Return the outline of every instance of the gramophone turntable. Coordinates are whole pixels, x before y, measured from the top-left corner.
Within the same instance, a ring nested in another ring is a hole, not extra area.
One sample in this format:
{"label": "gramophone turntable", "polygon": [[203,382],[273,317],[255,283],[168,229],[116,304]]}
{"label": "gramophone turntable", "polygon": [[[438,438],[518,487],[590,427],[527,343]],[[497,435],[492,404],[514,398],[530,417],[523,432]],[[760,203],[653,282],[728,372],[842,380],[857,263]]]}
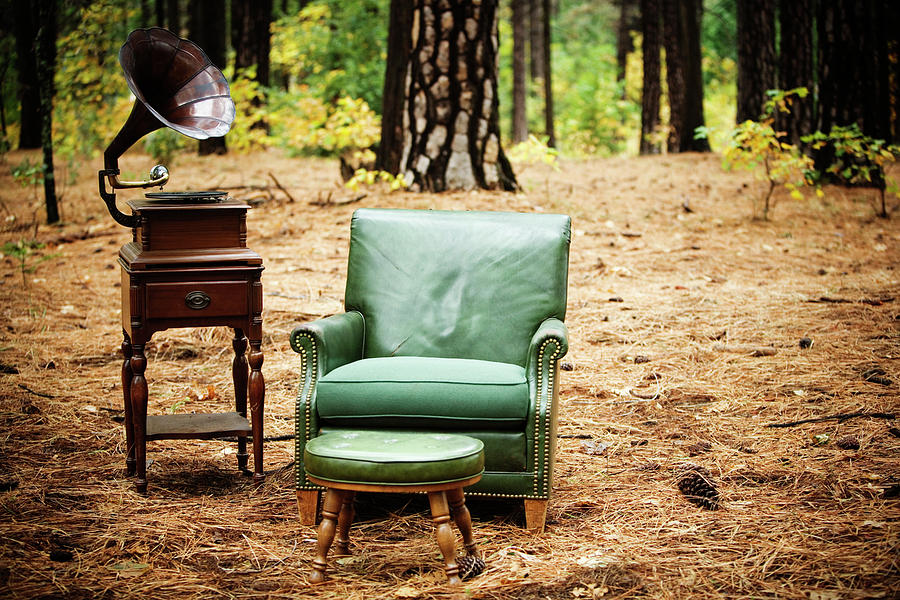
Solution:
{"label": "gramophone turntable", "polygon": [[[264,383],[262,372],[262,258],[246,246],[246,215],[249,205],[233,200],[223,191],[149,192],[142,199],[127,200],[132,214],[123,214],[116,205],[116,189],[161,187],[170,180],[165,166],[154,166],[147,181],[122,181],[117,159],[145,134],[166,126],[196,140],[225,135],[236,115],[226,78],[198,46],[160,27],[134,30],[120,50],[119,60],[135,102],[130,116],[104,153],[104,168],[99,171],[100,194],[115,222],[132,229],[132,240],[121,247],[118,258],[122,270],[123,386],[127,451],[126,473],[136,476],[136,489],[146,492],[146,441],[165,439],[203,439],[238,436],[238,467],[247,472],[247,435],[253,435],[254,480],[264,480],[262,436]],[[148,393],[145,346],[155,332],[170,328],[224,326],[234,329],[232,371],[235,393],[235,412],[147,416]],[[249,398],[251,421],[246,418]]]}

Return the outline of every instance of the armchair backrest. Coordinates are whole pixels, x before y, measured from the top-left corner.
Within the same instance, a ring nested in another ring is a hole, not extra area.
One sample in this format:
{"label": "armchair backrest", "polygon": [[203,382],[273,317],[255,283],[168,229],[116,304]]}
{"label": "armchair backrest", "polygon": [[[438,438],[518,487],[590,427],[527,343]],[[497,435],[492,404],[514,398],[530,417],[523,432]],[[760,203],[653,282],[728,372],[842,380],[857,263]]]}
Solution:
{"label": "armchair backrest", "polygon": [[565,320],[571,218],[563,215],[484,212],[380,209],[358,209],[352,218],[345,307],[362,313],[365,320],[365,357],[412,356],[480,359],[524,365],[531,337],[543,320],[552,317]]}

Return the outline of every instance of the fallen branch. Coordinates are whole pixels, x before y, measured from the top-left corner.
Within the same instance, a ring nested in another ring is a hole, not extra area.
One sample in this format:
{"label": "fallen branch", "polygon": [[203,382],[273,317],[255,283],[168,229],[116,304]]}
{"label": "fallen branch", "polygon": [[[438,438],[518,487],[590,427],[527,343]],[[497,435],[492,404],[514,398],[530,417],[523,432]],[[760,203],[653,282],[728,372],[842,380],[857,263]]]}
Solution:
{"label": "fallen branch", "polygon": [[295,200],[291,194],[285,189],[271,172],[269,172],[268,175],[279,189],[286,195],[290,202],[295,202]]}
{"label": "fallen branch", "polygon": [[817,299],[810,299],[805,302],[812,303],[831,303],[835,304],[846,303],[860,303],[875,306],[894,301],[894,297],[889,297],[880,299],[864,298],[858,300],[854,300],[843,298],[835,298],[824,296],[822,296]]}
{"label": "fallen branch", "polygon": [[777,423],[767,424],[766,427],[771,428],[785,428],[803,424],[836,420],[840,422],[853,418],[860,417],[867,417],[891,420],[896,419],[895,414],[891,413],[867,412],[866,411],[853,413],[844,413],[822,417],[801,420],[783,423]]}

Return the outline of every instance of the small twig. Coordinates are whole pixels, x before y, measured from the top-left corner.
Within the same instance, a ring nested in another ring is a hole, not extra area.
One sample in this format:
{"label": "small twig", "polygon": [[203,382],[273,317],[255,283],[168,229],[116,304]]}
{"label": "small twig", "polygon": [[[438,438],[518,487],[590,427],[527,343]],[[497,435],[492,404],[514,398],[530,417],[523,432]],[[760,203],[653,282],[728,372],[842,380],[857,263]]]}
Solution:
{"label": "small twig", "polygon": [[295,200],[291,194],[285,189],[271,172],[269,172],[268,175],[279,189],[286,195],[290,202],[295,202]]}
{"label": "small twig", "polygon": [[54,395],[38,392],[29,388],[29,387],[21,383],[17,383],[18,387],[30,393],[40,397],[47,398],[51,399],[56,397]]}
{"label": "small twig", "polygon": [[803,424],[836,420],[840,422],[857,417],[866,417],[879,418],[891,420],[896,419],[895,414],[891,413],[865,412],[857,412],[855,413],[844,413],[822,417],[801,420],[783,423],[777,423],[767,424],[766,427],[771,428],[785,428]]}
{"label": "small twig", "polygon": [[742,345],[730,345],[721,343],[713,344],[713,350],[723,352],[728,352],[746,354],[753,356],[770,356],[775,355],[777,351],[774,347],[768,346]]}

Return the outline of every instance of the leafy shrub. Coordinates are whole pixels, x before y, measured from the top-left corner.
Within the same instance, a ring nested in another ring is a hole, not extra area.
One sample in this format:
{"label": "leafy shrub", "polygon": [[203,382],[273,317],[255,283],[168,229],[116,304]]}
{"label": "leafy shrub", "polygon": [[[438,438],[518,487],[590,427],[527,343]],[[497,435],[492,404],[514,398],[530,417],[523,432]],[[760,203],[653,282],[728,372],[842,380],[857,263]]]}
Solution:
{"label": "leafy shrub", "polygon": [[[762,218],[767,220],[770,209],[774,206],[772,195],[778,184],[789,190],[791,196],[798,199],[804,198],[799,188],[812,184],[813,161],[793,145],[782,141],[782,135],[773,128],[775,111],[788,113],[794,96],[802,98],[808,94],[807,88],[797,88],[789,91],[773,90],[768,91],[769,98],[764,106],[763,115],[760,121],[747,120],[739,124],[732,130],[729,143],[723,153],[723,165],[727,170],[738,168],[753,171],[769,184],[762,202]],[[709,128],[697,128],[696,137],[706,137],[709,133]]]}
{"label": "leafy shrub", "polygon": [[825,173],[849,185],[866,185],[879,188],[881,204],[879,216],[886,218],[888,216],[886,208],[885,191],[888,184],[885,174],[885,166],[895,161],[900,152],[900,146],[887,144],[884,140],[874,139],[863,134],[858,125],[855,123],[849,126],[834,126],[828,134],[819,131],[801,138],[804,143],[810,144],[812,149],[819,150],[829,147],[833,150],[833,161],[825,169]]}

